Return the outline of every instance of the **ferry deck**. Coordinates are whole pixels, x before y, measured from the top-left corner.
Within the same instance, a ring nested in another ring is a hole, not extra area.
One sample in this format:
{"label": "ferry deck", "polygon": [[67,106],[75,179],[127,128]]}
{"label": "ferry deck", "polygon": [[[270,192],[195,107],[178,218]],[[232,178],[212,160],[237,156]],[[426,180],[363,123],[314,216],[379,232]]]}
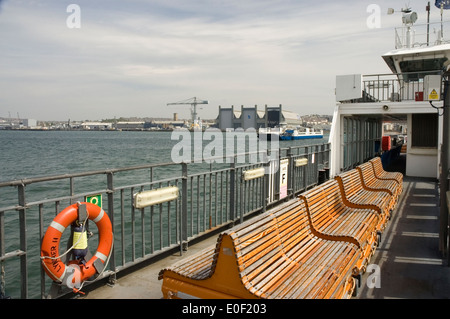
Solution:
{"label": "ferry deck", "polygon": [[[30,288],[27,279],[29,260],[34,258],[27,246],[27,234],[26,213],[34,209],[39,217],[39,239],[44,235],[44,211],[47,207],[58,212],[68,201],[72,205],[79,198],[104,193],[106,210],[112,216],[112,224],[119,224],[116,234],[118,243],[111,252],[110,267],[97,282],[87,285],[75,298],[94,299],[159,299],[163,297],[158,276],[159,271],[184,258],[188,258],[200,250],[215,244],[219,232],[228,228],[236,222],[280,203],[284,199],[276,197],[289,188],[289,196],[296,196],[318,183],[317,172],[325,172],[328,166],[330,178],[378,155],[376,144],[382,134],[383,120],[407,122],[407,154],[403,154],[385,170],[402,172],[404,176],[402,194],[363,277],[356,298],[365,299],[411,298],[424,299],[450,298],[450,272],[448,250],[448,212],[440,199],[446,197],[450,206],[448,188],[440,193],[439,178],[448,184],[447,177],[439,173],[448,171],[448,157],[441,160],[440,153],[447,155],[450,148],[448,129],[450,121],[449,112],[444,112],[450,103],[450,95],[446,94],[450,88],[450,44],[439,38],[435,45],[422,48],[413,48],[409,38],[396,44],[396,50],[382,56],[394,72],[389,75],[340,75],[336,87],[336,105],[330,136],[330,143],[324,145],[282,149],[275,160],[265,164],[237,166],[234,159],[227,168],[210,168],[205,172],[199,173],[185,163],[181,163],[181,175],[161,180],[153,180],[157,170],[165,170],[174,164],[168,163],[45,178],[0,183],[0,187],[17,187],[18,203],[0,210],[0,262],[15,258],[20,260],[20,275],[21,297],[27,299]],[[162,190],[174,189],[178,192],[169,195],[166,207],[159,203],[159,212],[150,207],[151,216],[158,214],[161,222],[167,214],[167,242],[164,241],[163,222],[153,228],[153,218],[149,227],[144,227],[145,207],[136,205],[134,194],[145,187]],[[36,183],[69,179],[69,195],[32,201],[26,196],[25,188]],[[18,249],[8,252],[3,239],[5,212],[18,211],[18,223],[20,232]],[[119,185],[116,174],[142,169],[149,170],[150,181],[125,186]],[[98,191],[75,190],[74,179],[106,176],[106,187]],[[279,171],[270,166],[282,160],[288,173],[288,185],[274,182],[280,180]],[[45,273],[41,270],[41,297],[47,296]],[[243,174],[247,171],[264,173],[259,176]],[[131,232],[124,228],[130,217]],[[404,26],[408,31],[413,26],[411,22]],[[411,16],[410,10],[404,10],[405,17]],[[0,280],[0,287],[9,287]],[[444,58],[434,59],[439,53]],[[438,116],[436,109],[444,113]],[[131,214],[124,213],[130,207]],[[265,169],[273,173],[264,174]]]}
{"label": "ferry deck", "polygon": [[[356,299],[446,299],[450,297],[450,268],[447,261],[439,251],[439,192],[437,180],[428,178],[418,178],[405,176],[403,190],[397,207],[387,228],[384,233],[379,247],[369,263],[376,266],[369,267],[363,278],[363,284]],[[86,295],[79,297],[86,299],[162,299],[161,283],[158,279],[158,274],[160,270],[183,258],[188,258],[197,252],[216,243],[217,234],[190,246],[187,252],[180,256],[179,252],[171,253],[159,260],[137,271],[118,277],[114,286],[103,285],[94,289],[86,290]],[[405,163],[405,156],[403,153],[387,170],[404,172]]]}

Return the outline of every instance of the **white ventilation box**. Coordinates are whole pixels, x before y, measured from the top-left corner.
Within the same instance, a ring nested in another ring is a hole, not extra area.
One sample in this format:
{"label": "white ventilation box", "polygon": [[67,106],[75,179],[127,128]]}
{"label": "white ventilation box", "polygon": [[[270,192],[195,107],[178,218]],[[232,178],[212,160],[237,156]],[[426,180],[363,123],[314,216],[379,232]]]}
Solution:
{"label": "white ventilation box", "polygon": [[353,74],[351,75],[340,75],[336,76],[336,101],[343,101],[362,98],[362,74]]}

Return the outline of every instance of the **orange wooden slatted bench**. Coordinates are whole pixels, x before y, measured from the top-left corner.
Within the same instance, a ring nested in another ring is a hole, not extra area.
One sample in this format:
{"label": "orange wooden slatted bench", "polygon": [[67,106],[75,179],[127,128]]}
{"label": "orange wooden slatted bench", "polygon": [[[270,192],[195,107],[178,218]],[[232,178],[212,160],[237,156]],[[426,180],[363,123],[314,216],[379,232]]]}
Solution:
{"label": "orange wooden slatted bench", "polygon": [[163,280],[162,291],[165,298],[274,298],[278,299],[291,298],[350,298],[355,286],[355,280],[351,274],[361,256],[361,252],[355,243],[347,241],[341,236],[335,236],[329,240],[317,237],[311,229],[306,209],[303,201],[293,199],[257,217],[220,234],[216,245],[159,272],[159,279]]}
{"label": "orange wooden slatted bench", "polygon": [[381,190],[365,190],[360,175],[356,169],[351,170],[343,173],[335,177],[339,184],[343,201],[346,206],[357,208],[371,208],[377,210],[380,214],[382,219],[378,230],[383,232],[390,217],[390,212],[394,204],[392,196],[388,192]]}
{"label": "orange wooden slatted bench", "polygon": [[318,237],[322,237],[326,239],[335,236],[343,237],[347,240],[356,244],[361,251],[361,256],[354,271],[354,276],[360,279],[360,275],[365,272],[367,266],[379,242],[379,237],[378,230],[381,217],[378,211],[368,208],[353,208],[344,205],[337,180],[330,180],[300,195],[301,200],[305,202],[312,227]]}
{"label": "orange wooden slatted bench", "polygon": [[360,175],[362,182],[364,188],[368,190],[383,190],[389,193],[393,198],[394,203],[393,206],[395,207],[396,204],[401,191],[401,188],[396,180],[386,179],[380,179],[376,178],[372,163],[366,162],[356,167]]}
{"label": "orange wooden slatted bench", "polygon": [[373,167],[376,178],[386,180],[394,180],[398,183],[400,188],[399,193],[403,192],[402,191],[403,183],[403,174],[399,172],[390,172],[384,171],[380,157],[376,157],[368,161],[373,165]]}

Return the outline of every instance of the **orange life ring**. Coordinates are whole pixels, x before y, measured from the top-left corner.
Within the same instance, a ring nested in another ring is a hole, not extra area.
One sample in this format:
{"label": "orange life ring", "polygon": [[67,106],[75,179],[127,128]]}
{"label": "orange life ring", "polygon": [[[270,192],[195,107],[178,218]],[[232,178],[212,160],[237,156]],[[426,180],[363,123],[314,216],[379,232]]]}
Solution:
{"label": "orange life ring", "polygon": [[[79,203],[67,207],[56,216],[48,228],[44,236],[41,247],[41,258],[44,269],[48,276],[57,283],[67,283],[68,277],[67,267],[61,260],[59,250],[59,245],[62,234],[66,228],[78,219],[78,207]],[[78,265],[78,267],[71,267],[75,271],[70,273],[72,281],[72,284],[77,282],[81,283],[96,274],[96,270],[93,264],[99,258],[104,265],[110,254],[113,242],[113,235],[111,222],[105,211],[98,206],[91,203],[80,203],[85,204],[89,219],[95,222],[99,232],[99,237],[97,250],[90,260],[83,264]]]}

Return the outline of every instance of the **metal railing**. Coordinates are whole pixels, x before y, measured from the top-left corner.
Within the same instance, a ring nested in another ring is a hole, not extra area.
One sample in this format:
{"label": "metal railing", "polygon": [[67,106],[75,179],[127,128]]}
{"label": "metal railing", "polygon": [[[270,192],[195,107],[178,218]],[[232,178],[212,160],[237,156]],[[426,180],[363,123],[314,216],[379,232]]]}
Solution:
{"label": "metal railing", "polygon": [[[282,201],[290,198],[326,179],[329,165],[330,143],[278,149],[270,161],[260,161],[256,163],[237,163],[235,156],[224,163],[163,163],[36,178],[17,180],[0,183],[0,195],[4,206],[0,208],[0,299],[9,296],[16,298],[57,298],[72,292],[67,288],[53,283],[43,270],[40,259],[40,243],[49,224],[62,209],[76,202],[99,198],[103,208],[110,218],[114,234],[114,245],[108,265],[98,278],[114,283],[117,273],[145,262],[156,256],[173,249],[183,251],[191,240],[223,227],[237,223]],[[157,189],[171,185],[178,187],[180,191],[177,199],[148,207],[136,208],[133,201],[135,194],[143,191]],[[265,175],[255,178],[246,178],[245,172],[264,168]],[[89,239],[89,246],[94,247],[97,235]],[[284,184],[280,182],[281,174],[287,174]],[[280,163],[288,169],[280,173]],[[286,184],[286,193],[282,188]]]}
{"label": "metal railing", "polygon": [[425,24],[416,24],[412,27],[404,26],[395,28],[395,49],[406,48],[423,47],[442,44],[449,43],[449,40],[443,37],[450,34],[450,26],[449,21],[443,21],[441,24],[440,22]]}
{"label": "metal railing", "polygon": [[[362,84],[362,97],[358,99],[354,99],[346,101],[340,101],[343,103],[389,102],[412,101],[410,100],[423,101],[424,99],[424,77],[427,75],[442,75],[442,71],[438,70],[433,71],[413,72],[382,74],[377,74],[363,75]],[[441,92],[443,92],[443,82],[442,84]]]}

